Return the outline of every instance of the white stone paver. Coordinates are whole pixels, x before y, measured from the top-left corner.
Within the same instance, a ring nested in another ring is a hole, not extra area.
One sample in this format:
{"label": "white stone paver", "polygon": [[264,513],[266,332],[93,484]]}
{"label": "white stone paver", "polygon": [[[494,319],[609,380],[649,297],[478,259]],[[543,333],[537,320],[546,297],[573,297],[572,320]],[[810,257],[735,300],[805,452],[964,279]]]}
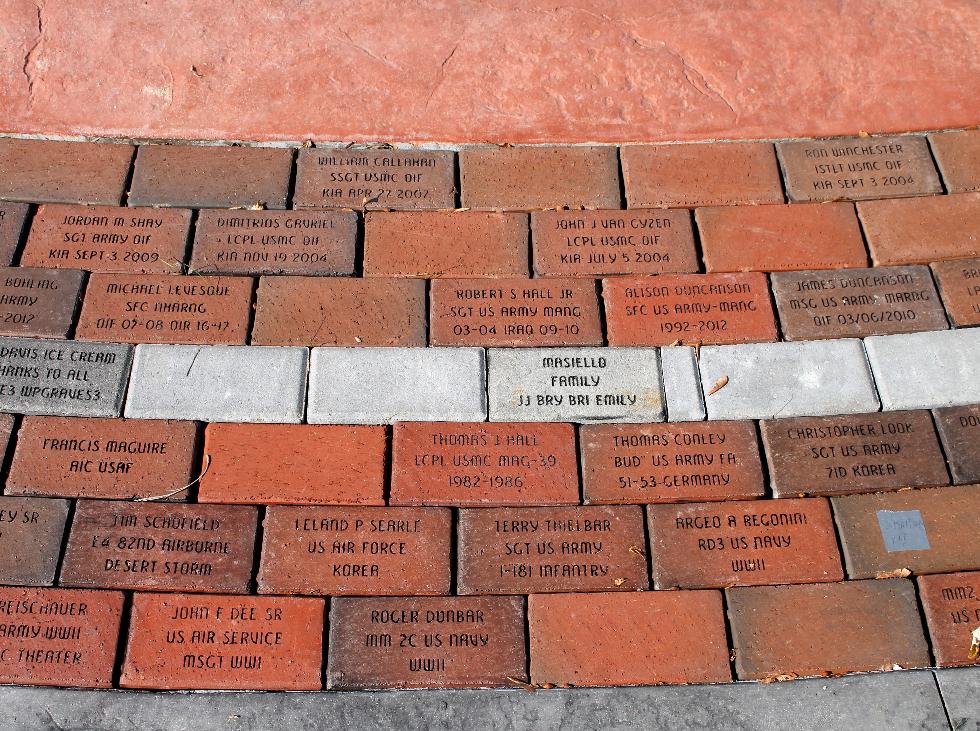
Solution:
{"label": "white stone paver", "polygon": [[706,414],[695,348],[687,346],[661,348],[660,352],[662,376],[667,404],[667,418],[672,422],[705,420]]}

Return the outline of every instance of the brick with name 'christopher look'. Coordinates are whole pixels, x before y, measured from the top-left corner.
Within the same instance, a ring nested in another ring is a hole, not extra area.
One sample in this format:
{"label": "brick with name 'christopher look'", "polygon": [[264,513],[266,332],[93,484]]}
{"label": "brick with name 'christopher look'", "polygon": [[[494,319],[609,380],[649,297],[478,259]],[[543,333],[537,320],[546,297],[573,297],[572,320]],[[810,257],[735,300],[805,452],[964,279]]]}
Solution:
{"label": "brick with name 'christopher look'", "polygon": [[138,343],[244,344],[247,338],[252,282],[251,278],[104,273],[93,273],[89,280],[76,334],[77,339]]}
{"label": "brick with name 'christopher look'", "polygon": [[534,272],[539,276],[576,276],[587,277],[622,274],[652,274],[697,272],[699,267],[690,213],[682,210],[610,210],[556,210],[536,211],[531,214]]}
{"label": "brick with name 'christopher look'", "polygon": [[904,411],[844,416],[777,419],[760,422],[773,492],[777,498],[802,494],[831,495],[919,486],[943,485],[949,482],[944,460],[929,411]]}
{"label": "brick with name 'christopher look'", "polygon": [[722,344],[776,340],[777,333],[766,274],[758,272],[726,274],[665,275],[641,278],[609,278],[603,280],[603,292],[610,345],[668,345],[677,341]]}
{"label": "brick with name 'christopher look'", "polygon": [[779,313],[784,339],[789,340],[853,337],[918,331],[947,329],[946,316],[928,268],[923,266],[879,267],[871,269],[825,270],[802,272],[773,272],[772,287]]}
{"label": "brick with name 'christopher look'", "polygon": [[253,507],[113,502],[78,500],[58,581],[64,586],[172,591],[246,593],[249,587],[258,513]]}
{"label": "brick with name 'christopher look'", "polygon": [[300,150],[297,158],[296,181],[293,203],[296,208],[408,209],[451,209],[455,206],[454,155],[451,151],[397,150],[393,149],[350,149],[318,148]]}
{"label": "brick with name 'christopher look'", "polygon": [[755,428],[751,422],[719,421],[706,423],[615,425],[583,425],[580,430],[584,498],[586,503],[648,503],[744,499],[762,496],[765,490]]}
{"label": "brick with name 'christopher look'", "polygon": [[4,495],[0,497],[0,583],[25,586],[47,586],[54,582],[69,505],[69,501]]}
{"label": "brick with name 'christopher look'", "polygon": [[949,574],[920,576],[916,579],[937,666],[945,667],[966,666],[980,664],[980,657],[970,658],[974,629],[980,625],[980,572],[964,572]]}
{"label": "brick with name 'christopher look'", "polygon": [[135,593],[133,600],[127,649],[119,683],[122,688],[230,690],[321,690],[324,600],[316,598],[158,594]]}
{"label": "brick with name 'christopher look'", "polygon": [[595,282],[578,279],[436,279],[431,283],[431,344],[463,346],[524,346],[601,345],[603,340]]}
{"label": "brick with name 'christopher look'", "polygon": [[191,220],[191,211],[186,209],[121,208],[106,206],[95,207],[53,204],[45,204],[38,207],[20,263],[27,266],[76,268],[90,271],[169,274],[180,272]]}
{"label": "brick with name 'christopher look'", "polygon": [[347,211],[247,211],[201,210],[197,217],[190,269],[196,273],[259,274],[353,275],[357,214]]}
{"label": "brick with name 'christopher look'", "polygon": [[106,688],[112,687],[112,678],[124,599],[122,592],[44,588],[21,588],[0,587],[0,627],[11,628],[0,637],[0,684],[9,684]]}
{"label": "brick with name 'christopher look'", "polygon": [[12,264],[23,230],[29,208],[28,204],[22,203],[0,202],[0,266],[8,266]]}
{"label": "brick with name 'christopher look'", "polygon": [[671,505],[651,505],[647,507],[654,585],[656,589],[725,587],[736,585],[775,584],[839,581],[844,579],[829,503],[823,498],[794,499]]}
{"label": "brick with name 'christopher look'", "polygon": [[258,574],[258,593],[332,595],[448,595],[450,588],[450,556],[451,510],[442,508],[334,507],[273,507],[268,508],[264,524],[261,564]]}
{"label": "brick with name 'christopher look'", "polygon": [[980,451],[977,447],[980,442],[980,404],[936,409],[933,412],[937,428],[945,453],[954,484],[980,482]]}
{"label": "brick with name 'christopher look'", "polygon": [[392,478],[390,502],[394,505],[450,505],[463,506],[549,504],[577,504],[579,496],[574,426],[567,424],[450,423],[402,423],[394,425]]}
{"label": "brick with name 'christopher look'", "polygon": [[73,324],[84,276],[83,271],[19,267],[2,267],[0,271],[0,334],[60,338],[67,336]]}
{"label": "brick with name 'christopher look'", "polygon": [[515,682],[527,682],[523,597],[460,597],[432,598],[338,598],[331,601],[329,624],[330,629],[327,680],[327,689],[513,687]]}
{"label": "brick with name 'christopher look'", "polygon": [[634,591],[648,588],[642,509],[638,506],[567,507],[537,507],[460,510],[458,529],[458,594],[521,594],[582,591]]}
{"label": "brick with name 'christopher look'", "polygon": [[960,327],[980,324],[980,258],[955,261],[934,262],[930,265],[939,284],[939,288],[947,311],[953,324]]}

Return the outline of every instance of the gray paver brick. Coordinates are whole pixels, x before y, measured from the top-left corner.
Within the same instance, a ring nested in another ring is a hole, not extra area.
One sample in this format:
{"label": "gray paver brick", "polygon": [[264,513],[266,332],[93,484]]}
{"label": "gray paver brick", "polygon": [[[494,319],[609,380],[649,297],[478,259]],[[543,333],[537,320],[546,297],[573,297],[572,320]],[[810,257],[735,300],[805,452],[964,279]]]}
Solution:
{"label": "gray paver brick", "polygon": [[975,731],[980,728],[980,667],[968,667],[964,668],[936,670],[935,673],[950,721],[954,729],[965,731]]}
{"label": "gray paver brick", "polygon": [[693,346],[663,347],[660,352],[662,374],[667,405],[668,420],[672,422],[705,420],[706,414],[697,360]]}

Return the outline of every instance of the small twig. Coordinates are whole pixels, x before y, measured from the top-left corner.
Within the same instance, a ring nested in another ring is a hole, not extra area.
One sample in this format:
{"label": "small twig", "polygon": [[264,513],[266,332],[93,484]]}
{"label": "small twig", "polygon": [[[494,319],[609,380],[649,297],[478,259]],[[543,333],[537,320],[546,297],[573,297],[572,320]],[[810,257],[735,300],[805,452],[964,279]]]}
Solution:
{"label": "small twig", "polygon": [[211,461],[210,455],[206,453],[204,468],[200,475],[188,484],[182,487],[162,495],[146,497],[133,498],[133,502],[149,502],[163,500],[167,499],[187,490],[201,480],[206,474],[209,468]]}

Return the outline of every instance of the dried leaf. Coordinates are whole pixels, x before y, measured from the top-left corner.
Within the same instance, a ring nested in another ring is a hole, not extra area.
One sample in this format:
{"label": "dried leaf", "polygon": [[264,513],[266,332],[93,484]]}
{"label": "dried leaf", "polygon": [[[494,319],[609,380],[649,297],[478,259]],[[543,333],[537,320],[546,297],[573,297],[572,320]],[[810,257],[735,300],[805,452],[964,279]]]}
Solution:
{"label": "dried leaf", "polygon": [[708,391],[707,396],[710,396],[716,393],[726,386],[729,382],[729,376],[723,376],[718,379],[711,389]]}
{"label": "dried leaf", "polygon": [[776,682],[783,682],[796,679],[800,676],[794,673],[785,673],[765,677],[760,682],[764,684],[770,684]]}
{"label": "dried leaf", "polygon": [[626,580],[623,578],[617,578],[613,580],[614,585],[618,587],[624,584]]}
{"label": "dried leaf", "polygon": [[642,556],[646,556],[644,551],[640,546],[630,545],[628,549],[629,552]]}
{"label": "dried leaf", "polygon": [[872,136],[866,131],[862,130],[858,132],[858,137],[865,138],[869,138]]}
{"label": "dried leaf", "polygon": [[518,686],[527,691],[533,693],[538,689],[538,686],[510,676],[506,676],[506,680],[513,684]]}
{"label": "dried leaf", "polygon": [[900,568],[891,571],[883,572],[879,572],[875,575],[875,579],[905,578],[912,574],[911,570],[907,568]]}
{"label": "dried leaf", "polygon": [[259,201],[254,202],[254,203],[247,207],[248,210],[265,210],[266,208],[265,202]]}
{"label": "dried leaf", "polygon": [[302,143],[301,147],[305,149],[313,148],[314,144],[312,140],[306,140]]}
{"label": "dried leaf", "polygon": [[968,655],[968,659],[972,661],[978,659],[980,656],[980,626],[972,631],[972,643]]}

